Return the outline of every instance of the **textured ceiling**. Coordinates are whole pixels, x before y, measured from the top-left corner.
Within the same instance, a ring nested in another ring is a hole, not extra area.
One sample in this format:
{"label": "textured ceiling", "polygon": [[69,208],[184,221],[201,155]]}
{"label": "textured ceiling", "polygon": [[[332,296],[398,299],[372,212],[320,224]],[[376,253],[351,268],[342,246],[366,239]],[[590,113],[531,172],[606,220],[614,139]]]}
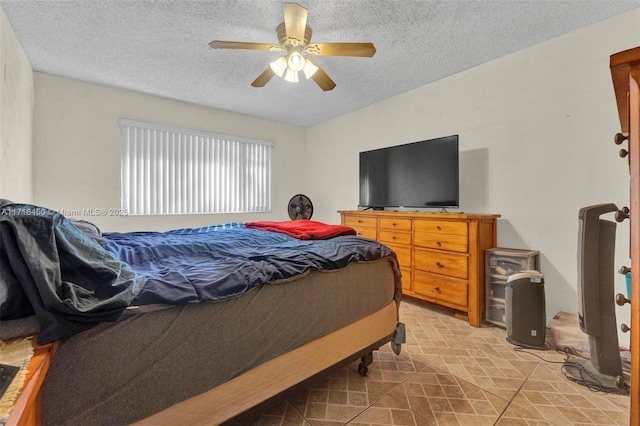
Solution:
{"label": "textured ceiling", "polygon": [[437,1],[399,0],[304,0],[297,2],[309,10],[308,24],[313,30],[312,42],[373,42],[377,50],[373,58],[317,57],[317,62],[338,85],[333,91],[323,92],[311,79],[289,84],[276,76],[264,88],[255,88],[249,85],[281,52],[211,49],[207,44],[214,39],[278,44],[275,28],[283,21],[283,2],[274,0],[197,0],[193,1],[109,0],[0,0],[0,4],[35,70],[297,125],[310,126],[516,51],[635,8],[640,7],[640,1],[530,0]]}

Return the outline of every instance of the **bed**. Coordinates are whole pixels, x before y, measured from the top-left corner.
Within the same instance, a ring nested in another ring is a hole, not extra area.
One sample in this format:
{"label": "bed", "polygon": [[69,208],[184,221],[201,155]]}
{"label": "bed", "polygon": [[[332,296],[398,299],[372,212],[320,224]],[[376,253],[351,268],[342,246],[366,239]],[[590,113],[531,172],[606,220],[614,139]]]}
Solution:
{"label": "bed", "polygon": [[72,221],[52,210],[24,204],[9,204],[0,209],[0,271],[5,297],[0,300],[3,340],[13,328],[20,334],[37,322],[39,343],[60,341],[41,391],[44,424],[157,424],[205,421],[213,425],[233,420],[328,370],[360,359],[359,373],[366,374],[372,351],[389,342],[398,353],[403,336],[398,310],[401,294],[401,278],[395,254],[381,243],[355,236],[351,228],[311,221],[235,223],[164,232],[102,233],[90,223]]}

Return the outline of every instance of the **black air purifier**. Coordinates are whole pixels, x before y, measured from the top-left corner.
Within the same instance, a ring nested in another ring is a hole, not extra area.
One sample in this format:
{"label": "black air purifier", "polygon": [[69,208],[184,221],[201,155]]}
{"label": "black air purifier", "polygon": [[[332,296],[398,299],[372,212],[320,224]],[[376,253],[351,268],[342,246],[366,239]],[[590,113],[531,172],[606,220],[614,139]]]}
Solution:
{"label": "black air purifier", "polygon": [[512,344],[522,347],[536,349],[545,349],[546,321],[546,310],[543,274],[537,271],[523,271],[509,276],[507,280],[505,297],[507,341]]}

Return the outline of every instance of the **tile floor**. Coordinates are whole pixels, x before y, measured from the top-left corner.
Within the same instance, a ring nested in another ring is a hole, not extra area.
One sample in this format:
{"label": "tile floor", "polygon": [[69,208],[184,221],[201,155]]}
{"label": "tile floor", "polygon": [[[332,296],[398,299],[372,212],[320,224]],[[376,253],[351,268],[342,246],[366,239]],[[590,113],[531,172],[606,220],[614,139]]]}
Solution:
{"label": "tile floor", "polygon": [[505,341],[506,331],[502,328],[487,325],[481,328],[470,327],[465,321],[455,318],[451,310],[406,297],[401,304],[401,321],[406,324],[407,338],[400,356],[396,356],[388,344],[374,353],[374,361],[366,378],[357,374],[357,363],[350,365],[279,402],[254,419],[254,425],[431,425],[629,425],[629,396],[598,393],[566,379],[560,369],[565,356],[553,351],[516,351],[514,346]]}

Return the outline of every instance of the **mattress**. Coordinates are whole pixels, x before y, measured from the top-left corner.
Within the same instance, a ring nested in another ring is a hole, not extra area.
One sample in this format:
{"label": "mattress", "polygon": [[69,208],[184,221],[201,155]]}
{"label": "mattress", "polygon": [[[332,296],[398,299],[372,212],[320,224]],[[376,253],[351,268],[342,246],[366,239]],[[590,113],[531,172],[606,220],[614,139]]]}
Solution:
{"label": "mattress", "polygon": [[115,323],[103,323],[61,342],[42,388],[44,424],[68,425],[112,425],[133,423],[180,402],[204,393],[268,361],[318,339],[383,309],[393,302],[399,302],[401,291],[395,255],[374,261],[352,263],[342,269],[326,271],[311,271],[296,277],[258,287],[239,297],[228,300],[170,307],[140,314],[130,310]]}

